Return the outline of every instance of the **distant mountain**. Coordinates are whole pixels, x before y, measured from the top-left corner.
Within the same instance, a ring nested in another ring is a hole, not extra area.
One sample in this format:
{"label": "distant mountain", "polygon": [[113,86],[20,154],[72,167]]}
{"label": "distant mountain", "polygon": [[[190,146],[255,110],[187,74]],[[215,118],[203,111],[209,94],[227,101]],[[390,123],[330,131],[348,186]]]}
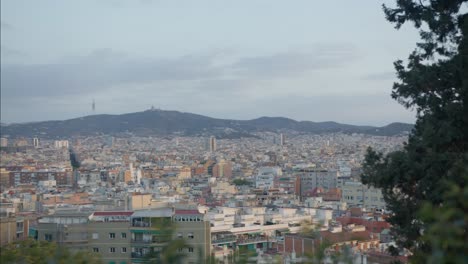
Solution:
{"label": "distant mountain", "polygon": [[393,123],[383,127],[361,126],[350,125],[333,122],[322,122],[298,121],[282,117],[262,117],[250,120],[238,120],[218,119],[200,115],[175,111],[153,110],[117,115],[95,115],[60,121],[50,121],[15,124],[1,124],[1,136],[8,135],[12,137],[32,137],[36,136],[44,138],[60,138],[76,136],[86,136],[107,134],[114,135],[135,135],[140,136],[163,135],[184,135],[188,136],[205,135],[214,135],[221,138],[228,138],[251,137],[253,132],[267,131],[276,132],[297,131],[295,132],[316,134],[341,132],[346,133],[359,133],[375,135],[391,136],[409,132],[414,125],[402,123]]}

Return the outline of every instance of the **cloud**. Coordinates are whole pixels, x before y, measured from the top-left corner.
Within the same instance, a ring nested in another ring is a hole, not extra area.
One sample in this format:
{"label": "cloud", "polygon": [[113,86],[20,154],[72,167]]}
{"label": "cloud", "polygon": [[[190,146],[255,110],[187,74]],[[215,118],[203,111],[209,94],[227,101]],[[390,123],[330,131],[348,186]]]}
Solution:
{"label": "cloud", "polygon": [[140,84],[171,80],[193,80],[211,77],[220,75],[219,69],[211,67],[211,60],[204,55],[200,56],[187,56],[171,59],[134,59],[106,50],[98,50],[88,56],[54,64],[16,65],[2,65],[1,77],[2,95],[8,97],[56,96],[69,95],[81,95],[100,90],[107,90],[117,85],[132,84]]}
{"label": "cloud", "polygon": [[[133,1],[129,2],[131,1],[121,0],[100,0],[99,2],[107,6],[115,8],[122,8],[126,7],[129,3],[134,5]],[[154,2],[154,0],[137,0],[139,1],[134,1],[136,2],[144,7],[145,6]]]}
{"label": "cloud", "polygon": [[262,56],[242,58],[232,66],[234,71],[241,75],[272,78],[277,77],[281,77],[287,75],[297,75],[312,70],[318,70],[343,66],[344,65],[356,59],[360,56],[355,47],[348,44],[336,45],[329,45],[331,46],[315,45],[311,51],[305,52],[294,52],[280,53],[267,56]]}
{"label": "cloud", "polygon": [[233,62],[219,63],[227,53],[223,51],[196,54],[172,58],[132,58],[122,53],[118,53],[110,49],[95,50],[86,56],[66,59],[54,64],[8,65],[2,65],[1,77],[2,95],[8,97],[19,97],[81,95],[101,91],[107,91],[117,86],[155,84],[162,82],[193,81],[193,85],[201,91],[205,89],[209,90],[217,89],[226,90],[239,89],[248,84],[260,80],[292,77],[309,71],[341,66],[357,57],[355,50],[338,46],[328,47],[315,47],[312,51],[300,53],[296,52],[286,52],[264,56],[236,58]]}
{"label": "cloud", "polygon": [[13,28],[14,27],[10,24],[4,21],[0,21],[1,30],[12,30]]}
{"label": "cloud", "polygon": [[2,58],[3,56],[8,57],[12,57],[25,56],[26,54],[26,53],[16,49],[10,48],[4,45],[0,45],[0,50]]}
{"label": "cloud", "polygon": [[[219,50],[171,58],[135,57],[109,49],[98,49],[85,56],[67,57],[55,63],[45,64],[3,64],[1,74],[3,119],[11,121],[24,121],[56,119],[63,119],[90,114],[89,108],[90,103],[94,97],[99,105],[100,113],[116,113],[140,111],[151,105],[169,109],[207,113],[226,114],[236,112],[244,114],[265,109],[265,114],[283,109],[286,114],[304,100],[288,99],[292,96],[300,98],[326,94],[338,89],[335,93],[343,93],[344,85],[354,85],[348,81],[343,82],[333,77],[348,72],[349,65],[360,58],[360,54],[353,46],[342,44],[330,45],[314,45],[307,50],[291,52],[283,52],[259,56],[241,56],[229,50]],[[300,116],[298,111],[290,115]],[[24,113],[35,113],[30,116]],[[309,104],[314,100],[306,100]]]}
{"label": "cloud", "polygon": [[376,81],[389,80],[395,80],[396,78],[396,73],[394,72],[381,72],[379,73],[374,73],[363,76],[363,79],[366,80]]}

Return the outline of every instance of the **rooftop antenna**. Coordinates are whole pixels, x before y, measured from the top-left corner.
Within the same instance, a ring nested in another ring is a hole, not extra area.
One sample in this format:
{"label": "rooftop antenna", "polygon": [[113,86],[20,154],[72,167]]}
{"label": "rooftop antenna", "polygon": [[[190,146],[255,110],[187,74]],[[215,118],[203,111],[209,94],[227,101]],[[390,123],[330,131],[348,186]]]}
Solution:
{"label": "rooftop antenna", "polygon": [[92,111],[94,115],[95,112],[95,101],[93,98],[92,105]]}

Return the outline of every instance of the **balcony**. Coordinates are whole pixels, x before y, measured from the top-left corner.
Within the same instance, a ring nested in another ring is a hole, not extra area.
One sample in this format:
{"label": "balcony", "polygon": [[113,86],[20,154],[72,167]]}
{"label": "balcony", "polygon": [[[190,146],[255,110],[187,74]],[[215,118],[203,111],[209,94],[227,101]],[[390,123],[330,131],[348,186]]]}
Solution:
{"label": "balcony", "polygon": [[237,241],[237,244],[240,245],[244,245],[258,243],[269,242],[270,240],[266,237],[260,236],[262,237],[259,237],[243,239],[242,238]]}
{"label": "balcony", "polygon": [[170,241],[170,239],[132,239],[131,242],[135,244],[162,244],[166,243]]}
{"label": "balcony", "polygon": [[131,258],[138,258],[140,259],[145,258],[146,254],[145,254],[141,252],[131,252]]}
{"label": "balcony", "polygon": [[135,239],[134,239],[131,240],[132,243],[143,244],[149,244],[153,243],[152,240]]}
{"label": "balcony", "polygon": [[136,221],[132,222],[132,227],[149,227],[151,226],[150,223],[146,222],[139,221]]}
{"label": "balcony", "polygon": [[219,238],[215,239],[212,239],[212,244],[220,244],[236,242],[237,238],[234,236],[230,236],[228,237]]}

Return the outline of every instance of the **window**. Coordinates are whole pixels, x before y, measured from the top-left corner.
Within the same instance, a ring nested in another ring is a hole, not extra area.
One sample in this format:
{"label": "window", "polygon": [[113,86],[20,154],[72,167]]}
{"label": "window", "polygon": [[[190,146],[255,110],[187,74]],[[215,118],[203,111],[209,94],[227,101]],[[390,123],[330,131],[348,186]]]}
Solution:
{"label": "window", "polygon": [[98,253],[99,252],[99,248],[95,247],[93,248],[93,252]]}
{"label": "window", "polygon": [[189,247],[188,250],[189,253],[193,253],[194,251],[195,250],[191,247]]}
{"label": "window", "polygon": [[121,238],[126,238],[126,236],[127,238],[126,233],[121,233]]}
{"label": "window", "polygon": [[115,233],[109,233],[109,238],[111,239],[115,239]]}
{"label": "window", "polygon": [[49,242],[52,241],[52,234],[45,234],[44,236],[44,240],[49,241]]}
{"label": "window", "polygon": [[178,248],[178,252],[181,253],[183,252],[183,248]]}
{"label": "window", "polygon": [[97,233],[93,233],[92,235],[92,239],[99,239],[99,234]]}
{"label": "window", "polygon": [[188,236],[189,239],[194,239],[194,234],[193,233],[189,233]]}
{"label": "window", "polygon": [[182,239],[183,238],[183,234],[179,232],[177,235],[178,240],[179,239]]}
{"label": "window", "polygon": [[127,252],[127,248],[126,247],[122,247],[121,251],[122,253],[126,253]]}
{"label": "window", "polygon": [[111,253],[115,253],[116,251],[115,247],[110,247],[109,250]]}

